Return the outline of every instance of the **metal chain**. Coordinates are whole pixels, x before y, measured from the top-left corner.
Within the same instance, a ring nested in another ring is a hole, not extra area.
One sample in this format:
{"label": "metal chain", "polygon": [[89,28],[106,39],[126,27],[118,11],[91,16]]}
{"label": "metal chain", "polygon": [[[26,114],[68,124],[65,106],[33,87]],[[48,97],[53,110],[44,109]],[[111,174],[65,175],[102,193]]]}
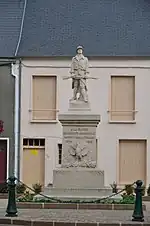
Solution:
{"label": "metal chain", "polygon": [[[42,196],[43,196],[43,197],[48,199],[51,200],[59,202],[63,202],[61,200],[53,198],[51,198],[41,193],[38,194]],[[18,182],[23,185],[30,190],[34,192],[36,191],[32,188],[28,186],[24,183],[18,179],[17,180]]]}
{"label": "metal chain", "polygon": [[[88,201],[88,203],[99,202],[104,201],[116,196],[117,195],[125,191],[126,190],[125,188],[121,190],[120,191],[114,194],[112,194],[108,196],[103,198],[97,199],[90,201]],[[59,203],[70,202],[68,201],[70,200],[66,201],[59,199],[50,197],[41,193],[38,194],[45,198],[49,200],[58,202]],[[16,179],[19,183],[23,185],[30,190],[34,192],[36,191],[32,188],[28,186],[24,183],[18,179],[16,177]],[[136,182],[135,182],[129,186],[133,187],[131,186],[135,185]],[[84,202],[83,200],[82,202]]]}

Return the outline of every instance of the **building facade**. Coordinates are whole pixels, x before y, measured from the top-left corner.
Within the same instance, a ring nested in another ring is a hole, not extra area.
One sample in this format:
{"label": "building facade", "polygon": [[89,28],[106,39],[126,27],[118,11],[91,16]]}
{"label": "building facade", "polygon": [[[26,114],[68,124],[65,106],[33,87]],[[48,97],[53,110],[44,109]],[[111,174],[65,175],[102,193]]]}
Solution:
{"label": "building facade", "polygon": [[0,3],[0,123],[3,122],[3,127],[4,131],[0,135],[0,184],[3,184],[9,176],[15,174],[18,178],[19,158],[20,148],[18,143],[19,139],[19,126],[20,128],[19,118],[20,106],[19,102],[20,97],[19,92],[19,66],[15,66],[16,64],[16,56],[18,49],[20,31],[22,19],[24,4],[24,0],[17,0],[14,2],[2,0]]}
{"label": "building facade", "polygon": [[15,155],[14,151],[15,149],[14,142],[15,144],[14,125],[15,105],[15,79],[11,73],[11,63],[1,62],[0,67],[0,107],[1,105],[0,114],[0,119],[3,123],[3,131],[0,135],[0,183],[4,183],[8,177],[8,175],[13,174],[14,172],[14,161]]}
{"label": "building facade", "polygon": [[[101,122],[97,129],[97,167],[105,171],[105,185],[108,186],[115,181],[120,185],[131,183],[138,179],[142,179],[147,186],[150,182],[150,176],[149,172],[150,166],[150,148],[149,144],[150,140],[148,119],[150,111],[149,104],[149,98],[150,88],[149,90],[150,79],[149,75],[150,69],[150,60],[147,58],[98,58],[89,58],[90,68],[89,67],[90,75],[99,78],[98,80],[88,80],[88,91],[92,111],[101,115]],[[53,170],[61,166],[62,138],[62,127],[58,120],[58,114],[68,110],[69,100],[72,95],[71,84],[70,80],[64,82],[63,77],[69,74],[69,69],[72,58],[65,58],[59,59],[55,58],[39,59],[33,58],[27,59],[22,60],[21,109],[21,141],[20,171],[21,179],[28,185],[39,182],[45,186],[53,183]]]}
{"label": "building facade", "polygon": [[9,0],[1,0],[0,5],[0,58],[11,59],[21,62],[21,69],[16,69],[10,65],[0,67],[0,102],[2,106],[0,112],[0,120],[4,121],[4,131],[1,135],[2,150],[7,150],[8,154],[0,152],[1,170],[2,174],[0,180],[4,180],[8,174],[14,173],[28,185],[39,182],[45,186],[53,183],[53,169],[61,167],[62,145],[62,128],[58,120],[58,113],[68,111],[68,102],[72,94],[71,80],[64,81],[61,77],[68,75],[72,56],[75,54],[74,50],[79,45],[84,45],[85,55],[89,58],[91,75],[100,79],[96,81],[92,80],[88,81],[88,90],[92,111],[101,115],[101,122],[97,129],[97,166],[105,172],[105,186],[115,181],[121,185],[127,183],[131,183],[137,179],[142,179],[147,186],[150,182],[149,170],[150,166],[149,159],[149,97],[150,33],[150,15],[149,11],[150,3],[146,1],[117,0],[113,1],[99,0],[90,1],[74,0],[29,1],[25,0],[17,0],[13,3]]}

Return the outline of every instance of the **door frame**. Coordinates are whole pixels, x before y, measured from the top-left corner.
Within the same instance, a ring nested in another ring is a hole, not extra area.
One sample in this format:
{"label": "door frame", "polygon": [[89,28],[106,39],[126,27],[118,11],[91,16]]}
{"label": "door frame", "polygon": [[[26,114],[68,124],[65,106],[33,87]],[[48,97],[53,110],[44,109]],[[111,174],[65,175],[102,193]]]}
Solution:
{"label": "door frame", "polygon": [[147,166],[148,162],[147,155],[148,146],[148,142],[147,138],[143,137],[145,138],[124,138],[122,137],[118,139],[116,143],[117,143],[116,148],[116,179],[117,179],[116,181],[118,185],[120,188],[124,188],[124,185],[119,184],[119,153],[120,155],[119,150],[119,144],[120,140],[131,141],[137,141],[135,140],[140,141],[145,141],[146,143],[146,173],[145,186],[147,186],[147,168],[148,164]]}
{"label": "door frame", "polygon": [[0,140],[6,140],[7,144],[7,158],[6,165],[7,163],[6,174],[6,179],[8,179],[9,173],[9,138],[1,137],[0,136]]}

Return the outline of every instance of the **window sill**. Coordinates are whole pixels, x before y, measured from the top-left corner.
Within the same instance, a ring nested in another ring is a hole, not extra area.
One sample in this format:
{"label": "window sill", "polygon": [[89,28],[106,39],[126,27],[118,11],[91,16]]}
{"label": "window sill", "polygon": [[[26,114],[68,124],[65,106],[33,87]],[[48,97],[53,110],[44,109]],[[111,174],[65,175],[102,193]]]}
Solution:
{"label": "window sill", "polygon": [[136,121],[110,121],[107,123],[112,124],[136,124]]}
{"label": "window sill", "polygon": [[23,148],[26,149],[42,149],[46,147],[44,146],[31,146],[23,145]]}
{"label": "window sill", "polygon": [[55,124],[59,122],[58,120],[31,120],[30,123],[46,123]]}

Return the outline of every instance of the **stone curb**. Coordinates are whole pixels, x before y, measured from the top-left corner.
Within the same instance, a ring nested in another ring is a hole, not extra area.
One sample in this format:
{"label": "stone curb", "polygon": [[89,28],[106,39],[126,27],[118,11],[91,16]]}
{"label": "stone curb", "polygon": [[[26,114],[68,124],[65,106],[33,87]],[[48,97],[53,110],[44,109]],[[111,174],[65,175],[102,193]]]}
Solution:
{"label": "stone curb", "polygon": [[[84,204],[66,203],[38,203],[22,202],[18,202],[17,204],[17,208],[24,209],[73,209],[78,210],[82,209],[104,210],[133,210],[134,208],[134,204]],[[143,205],[143,209],[145,212],[146,208],[146,205]]]}
{"label": "stone curb", "polygon": [[2,194],[0,194],[0,199],[8,199],[8,194],[6,193]]}
{"label": "stone curb", "polygon": [[[0,193],[0,199],[8,199],[8,193]],[[22,195],[23,194],[16,194],[16,197],[18,197]]]}
{"label": "stone curb", "polygon": [[146,201],[150,201],[150,196],[145,196],[141,198],[143,199],[141,200]]}
{"label": "stone curb", "polygon": [[68,222],[44,221],[35,221],[31,219],[32,220],[28,220],[9,218],[0,218],[0,224],[20,225],[33,226],[134,226],[138,225],[145,226],[150,226],[150,223],[144,223],[136,222],[132,223],[132,221],[127,222],[125,223],[121,222],[115,223],[107,223],[99,222],[91,223],[85,222],[87,223],[73,222]]}

